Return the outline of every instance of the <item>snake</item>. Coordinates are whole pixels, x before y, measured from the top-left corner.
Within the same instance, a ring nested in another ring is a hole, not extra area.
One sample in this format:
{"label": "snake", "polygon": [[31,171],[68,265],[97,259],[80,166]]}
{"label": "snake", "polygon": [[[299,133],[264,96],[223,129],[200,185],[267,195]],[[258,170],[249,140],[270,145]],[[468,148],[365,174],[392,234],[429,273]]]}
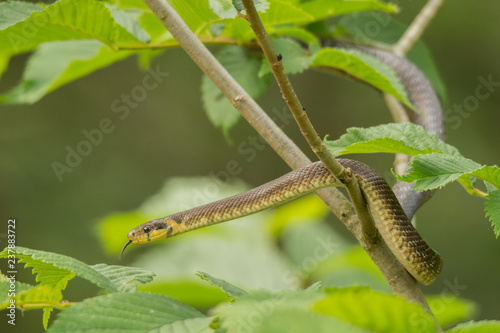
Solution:
{"label": "snake", "polygon": [[[142,244],[166,239],[193,230],[251,215],[282,204],[319,189],[331,186],[344,186],[320,161],[292,171],[274,180],[245,192],[220,200],[147,222],[138,226],[130,231],[127,236],[128,240],[122,250],[121,255],[129,244]],[[443,262],[441,256],[426,243],[410,221],[418,208],[432,196],[433,191],[419,192],[411,190],[412,184],[398,181],[392,189],[378,173],[363,163],[348,159],[340,159],[336,160],[345,168],[350,170],[357,180],[371,216],[378,231],[390,250],[411,276],[421,283],[426,285],[434,281],[441,271]],[[420,125],[429,133],[434,134],[440,138],[444,138],[443,119],[440,102],[431,84],[417,66],[406,59],[383,50],[363,46],[341,43],[334,46],[338,48],[353,49],[375,57],[393,69],[406,89],[410,100],[418,112],[406,107],[410,121]]]}

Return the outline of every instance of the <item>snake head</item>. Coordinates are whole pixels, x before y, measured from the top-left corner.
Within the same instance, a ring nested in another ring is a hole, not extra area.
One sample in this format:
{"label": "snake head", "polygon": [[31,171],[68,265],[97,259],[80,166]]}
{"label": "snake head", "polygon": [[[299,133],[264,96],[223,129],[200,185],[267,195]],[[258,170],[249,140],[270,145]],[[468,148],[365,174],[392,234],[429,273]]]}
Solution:
{"label": "snake head", "polygon": [[164,218],[150,221],[139,226],[131,230],[127,235],[128,241],[124,246],[121,252],[120,257],[122,256],[124,251],[129,244],[142,244],[147,243],[153,241],[162,240],[175,235],[180,232],[179,225],[175,220],[168,218]]}
{"label": "snake head", "polygon": [[153,241],[162,240],[172,235],[173,229],[177,224],[176,222],[167,218],[150,221],[139,226],[133,229],[128,233],[127,237],[131,243],[138,244],[142,244]]}
{"label": "snake head", "polygon": [[142,244],[153,241],[166,239],[167,237],[175,235],[177,233],[173,233],[174,227],[177,227],[177,223],[173,220],[168,218],[159,219],[150,221],[139,226],[131,230],[127,235],[128,241],[121,250],[120,259],[129,244]]}

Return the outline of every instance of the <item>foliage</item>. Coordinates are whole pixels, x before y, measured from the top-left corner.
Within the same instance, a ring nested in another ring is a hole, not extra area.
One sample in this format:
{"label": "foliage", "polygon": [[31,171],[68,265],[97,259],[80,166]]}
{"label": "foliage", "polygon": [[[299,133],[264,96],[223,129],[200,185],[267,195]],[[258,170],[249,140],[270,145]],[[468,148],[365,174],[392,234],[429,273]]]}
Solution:
{"label": "foliage", "polygon": [[[206,316],[191,306],[159,293],[136,291],[134,287],[121,288],[131,281],[149,282],[153,274],[133,268],[110,266],[102,264],[91,266],[69,257],[53,253],[22,248],[17,248],[19,258],[37,274],[37,286],[16,282],[16,306],[23,309],[55,307],[62,310],[47,332],[60,332],[81,331],[104,332],[110,330],[133,330],[139,332],[159,330],[182,332],[238,331],[244,329],[249,332],[301,331],[310,328],[317,332],[327,332],[333,329],[350,332],[391,332],[395,330],[411,332],[436,332],[432,318],[417,305],[409,303],[401,298],[365,287],[321,288],[318,284],[304,290],[285,290],[274,292],[259,290],[245,291],[227,282],[204,273],[198,273],[203,279],[228,294],[230,298],[216,306],[209,312],[213,315]],[[62,280],[50,278],[54,272],[70,274],[83,277],[96,284],[107,289],[108,294],[88,298],[78,303],[70,303],[59,298],[62,289],[54,287],[54,282]],[[474,312],[466,300],[455,299],[439,310],[438,321],[449,324],[469,318]],[[500,322],[490,322],[485,326],[482,322],[476,325],[471,323],[462,327],[475,328],[474,332],[485,332],[492,328],[500,329]],[[3,275],[0,280],[0,291],[6,296],[11,282]],[[6,309],[10,298],[3,296],[1,308]],[[44,325],[49,320],[44,315]]]}
{"label": "foliage", "polygon": [[[436,332],[433,321],[429,314],[416,305],[384,292],[387,286],[362,249],[346,246],[347,242],[320,223],[326,211],[317,198],[308,197],[274,212],[246,218],[247,222],[224,228],[216,227],[188,235],[180,241],[172,240],[167,247],[157,247],[140,256],[133,266],[90,265],[64,255],[21,247],[3,250],[0,257],[8,258],[14,250],[16,258],[36,275],[36,285],[10,280],[8,275],[0,275],[0,309],[6,309],[14,302],[18,309],[43,309],[43,326],[47,328],[53,310],[58,308],[57,318],[49,328],[49,332],[87,331],[100,332],[131,330],[138,332],[162,331],[173,332],[275,332],[279,331],[350,332]],[[0,4],[0,77],[14,55],[32,52],[20,83],[0,96],[0,103],[34,103],[53,91],[97,70],[134,55],[138,56],[140,66],[145,67],[163,50],[179,45],[141,0],[61,0],[49,5],[12,1]],[[377,0],[264,0],[256,1],[263,23],[268,31],[288,73],[297,74],[311,68],[328,68],[341,71],[395,97],[406,106],[413,108],[404,86],[391,68],[372,57],[353,50],[321,46],[319,36],[354,38],[356,25],[366,21],[366,11],[396,13],[398,6]],[[367,153],[401,153],[413,156],[410,170],[400,180],[415,182],[414,190],[430,190],[458,180],[470,194],[486,198],[485,210],[493,225],[496,237],[500,236],[500,170],[495,166],[485,166],[463,157],[458,150],[413,124],[390,124],[367,128],[352,128],[336,141],[324,140],[332,154]],[[195,34],[206,44],[225,44],[217,53],[217,58],[254,99],[264,92],[270,81],[270,67],[256,48],[253,32],[239,13],[242,3],[226,0],[168,0]],[[125,233],[139,222],[169,210],[178,211],[182,201],[195,203],[192,193],[183,193],[172,179],[161,193],[134,211],[111,214],[101,220],[98,227],[107,251],[114,254],[120,250]],[[209,119],[227,135],[240,116],[206,76],[202,82],[202,99]],[[435,315],[442,326],[450,326],[473,317],[476,309],[473,303],[451,296]],[[71,280],[78,276],[101,288],[103,294],[77,302],[65,301],[62,295]],[[421,42],[416,48],[420,66],[443,97],[445,90],[427,49]],[[462,323],[448,332],[493,332],[500,328],[499,321]],[[378,36],[377,42],[392,42],[405,28],[392,20],[389,31],[396,34]],[[221,188],[219,196],[240,192],[243,186]],[[344,14],[334,28],[324,23]],[[484,181],[486,192],[476,187],[476,178]],[[429,297],[438,304],[446,295]],[[188,180],[181,179],[182,189],[189,188]],[[234,265],[245,266],[239,271],[231,269]],[[195,179],[197,186],[208,179]],[[167,257],[168,265],[157,265]],[[369,286],[352,286],[353,282]],[[9,295],[14,285],[15,294]]]}
{"label": "foliage", "polygon": [[[241,47],[233,46],[229,46],[218,52],[217,57],[218,61],[224,66],[231,75],[248,93],[252,98],[256,98],[263,93],[268,86],[270,79],[268,75],[264,78],[260,78],[258,74],[262,59],[259,57],[253,56],[244,51]],[[213,124],[221,128],[226,135],[228,130],[233,127],[240,117],[239,113],[223,95],[222,93],[208,77],[204,75],[201,87],[203,104],[209,118]]]}
{"label": "foliage", "polygon": [[[161,329],[183,332],[211,332],[246,330],[250,332],[305,331],[330,332],[332,328],[344,332],[384,332],[396,327],[408,331],[435,332],[430,316],[415,305],[388,294],[387,286],[372,262],[360,247],[353,247],[321,222],[325,215],[318,198],[311,196],[294,201],[291,207],[281,206],[274,211],[247,217],[246,221],[205,229],[155,245],[137,258],[133,264],[141,268],[103,265],[88,265],[72,258],[48,252],[17,247],[17,257],[35,270],[39,284],[34,286],[16,281],[16,305],[22,309],[56,308],[55,321],[49,326],[49,332],[67,332],[79,329],[99,332],[111,329],[119,330],[130,329],[147,332]],[[197,178],[193,179],[174,179],[166,182],[163,190],[134,211],[121,214],[119,219],[104,217],[100,224],[115,230],[102,239],[105,244],[115,238],[121,242],[128,226],[121,226],[118,220],[136,219],[135,224],[163,208],[174,211],[181,209],[182,205],[200,205],[192,195],[210,183],[212,179]],[[450,326],[473,317],[476,312],[475,304],[451,294],[429,296],[429,304],[434,308],[437,319],[444,326]],[[63,301],[60,291],[54,294],[52,286],[70,281],[76,275],[104,288],[106,294],[88,298],[80,302]],[[218,197],[209,197],[204,199],[210,201],[245,190],[242,184],[226,184],[220,188]],[[283,253],[279,254],[276,248],[276,239],[281,239]],[[3,276],[0,288],[8,289],[9,281]],[[302,215],[293,213],[307,211],[311,205],[319,208]],[[109,249],[116,256],[120,250],[120,245]],[[203,269],[211,273],[198,272],[199,279],[192,275],[198,269]],[[10,301],[6,298],[0,301],[4,310]],[[236,259],[245,258],[245,265],[241,265]],[[204,316],[193,307],[204,309]],[[492,327],[498,327],[500,323],[491,322]],[[323,281],[325,288],[319,282],[311,285],[313,281]],[[371,287],[352,286],[360,283]],[[310,285],[306,290],[296,287]],[[401,318],[396,324],[391,318]],[[236,286],[227,280],[238,282]]]}
{"label": "foliage", "polygon": [[[43,307],[44,311],[44,326],[46,327],[53,307],[63,308],[66,304],[62,300],[62,292],[66,287],[68,282],[76,276],[83,278],[110,292],[129,291],[135,291],[135,285],[131,282],[136,281],[143,283],[151,281],[154,274],[138,268],[117,266],[111,266],[104,264],[90,266],[80,261],[63,255],[20,247],[15,248],[15,257],[21,263],[25,263],[25,267],[33,268],[33,274],[37,274],[36,280],[40,284],[36,286],[20,285],[20,289],[15,288],[18,293],[14,298],[18,308]],[[7,248],[0,253],[0,258],[8,258],[12,251]],[[3,300],[2,308],[7,308],[9,298],[7,292],[2,295],[7,298]],[[9,282],[3,279],[4,287],[8,289]]]}
{"label": "foliage", "polygon": [[[338,140],[332,141],[325,139],[325,143],[333,155],[339,155],[357,153],[402,153],[413,157],[407,174],[400,176],[396,175],[397,179],[414,184],[413,190],[425,191],[443,187],[453,181],[459,181],[470,194],[486,197],[486,214],[492,224],[496,237],[500,236],[500,205],[499,201],[500,179],[500,169],[496,166],[482,165],[462,156],[456,148],[443,142],[433,134],[429,134],[420,126],[410,123],[403,123],[399,124],[388,124],[367,128],[351,128],[342,136]],[[475,186],[475,178],[483,181],[488,193],[483,192]]]}

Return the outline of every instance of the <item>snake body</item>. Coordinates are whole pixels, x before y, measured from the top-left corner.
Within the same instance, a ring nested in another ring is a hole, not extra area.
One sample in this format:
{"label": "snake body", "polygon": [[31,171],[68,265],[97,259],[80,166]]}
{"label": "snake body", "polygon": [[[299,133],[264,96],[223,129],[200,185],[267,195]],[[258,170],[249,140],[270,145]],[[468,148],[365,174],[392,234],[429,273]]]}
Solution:
{"label": "snake body", "polygon": [[[132,230],[128,235],[129,241],[138,244],[164,239],[196,229],[250,215],[281,204],[321,188],[332,186],[341,186],[340,182],[331,174],[321,162],[315,162],[305,167],[294,170],[277,179],[248,191],[231,197],[148,222]],[[406,216],[394,193],[384,179],[379,176],[373,169],[359,162],[346,159],[337,159],[346,168],[350,168],[356,177],[368,204],[369,209],[376,226],[384,240],[396,257],[410,273],[419,281],[424,284],[432,282],[439,273],[442,263],[441,257],[425,243]]]}
{"label": "snake body", "polygon": [[[165,239],[188,231],[250,215],[281,204],[321,188],[332,186],[341,186],[340,182],[331,174],[321,162],[316,162],[293,171],[277,179],[246,192],[221,200],[148,222],[133,229],[127,236],[129,240],[123,248],[122,253],[130,243],[139,244]],[[399,182],[391,189],[384,179],[379,176],[373,169],[359,162],[346,159],[337,159],[343,166],[350,169],[357,179],[379,233],[395,256],[412,276],[423,284],[429,284],[436,278],[442,268],[442,258],[426,244],[412,225],[410,221],[416,210],[431,196],[432,192],[419,193],[411,190],[412,184]],[[396,71],[407,90],[410,99],[419,113],[407,109],[410,119],[414,122],[421,125],[430,133],[436,134],[440,138],[444,137],[442,112],[439,101],[430,83],[415,65],[404,59],[387,52],[366,47],[340,44],[341,48],[352,48],[371,55],[384,62]]]}
{"label": "snake body", "polygon": [[[405,59],[386,51],[369,47],[342,42],[333,41],[329,39],[322,40],[323,47],[330,45],[342,49],[355,50],[360,51],[376,58],[390,67],[396,74],[405,88],[411,101],[418,113],[404,105],[405,110],[411,122],[420,125],[430,134],[434,134],[444,141],[445,135],[443,113],[440,101],[430,82],[417,66]],[[411,190],[413,184],[399,181],[392,188],[402,206],[408,218],[411,220],[418,208],[431,198],[435,191],[429,191],[419,192]]]}

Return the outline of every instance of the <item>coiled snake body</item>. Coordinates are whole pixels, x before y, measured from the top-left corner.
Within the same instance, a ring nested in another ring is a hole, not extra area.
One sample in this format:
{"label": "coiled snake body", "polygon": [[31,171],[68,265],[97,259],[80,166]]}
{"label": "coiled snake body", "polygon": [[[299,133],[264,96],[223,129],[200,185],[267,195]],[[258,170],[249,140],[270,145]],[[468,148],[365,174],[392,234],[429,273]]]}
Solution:
{"label": "coiled snake body", "polygon": [[[188,231],[250,215],[286,202],[321,188],[332,186],[342,186],[338,180],[329,172],[321,162],[315,162],[305,167],[292,171],[277,179],[246,192],[224,199],[142,224],[128,233],[128,241],[123,248],[122,253],[130,243],[141,244],[174,236]],[[436,278],[442,268],[442,259],[420,236],[409,220],[421,204],[427,200],[432,193],[418,193],[411,190],[411,184],[397,182],[393,192],[385,180],[369,167],[359,162],[346,159],[337,159],[343,166],[350,169],[357,178],[375,224],[382,237],[395,256],[412,276],[423,284],[429,284]],[[411,120],[422,125],[427,131],[443,138],[442,114],[440,104],[430,84],[421,72],[412,64],[406,60],[380,50],[342,44],[341,47],[354,48],[376,57],[385,62],[394,69],[407,89],[411,100],[420,113],[408,110]]]}

